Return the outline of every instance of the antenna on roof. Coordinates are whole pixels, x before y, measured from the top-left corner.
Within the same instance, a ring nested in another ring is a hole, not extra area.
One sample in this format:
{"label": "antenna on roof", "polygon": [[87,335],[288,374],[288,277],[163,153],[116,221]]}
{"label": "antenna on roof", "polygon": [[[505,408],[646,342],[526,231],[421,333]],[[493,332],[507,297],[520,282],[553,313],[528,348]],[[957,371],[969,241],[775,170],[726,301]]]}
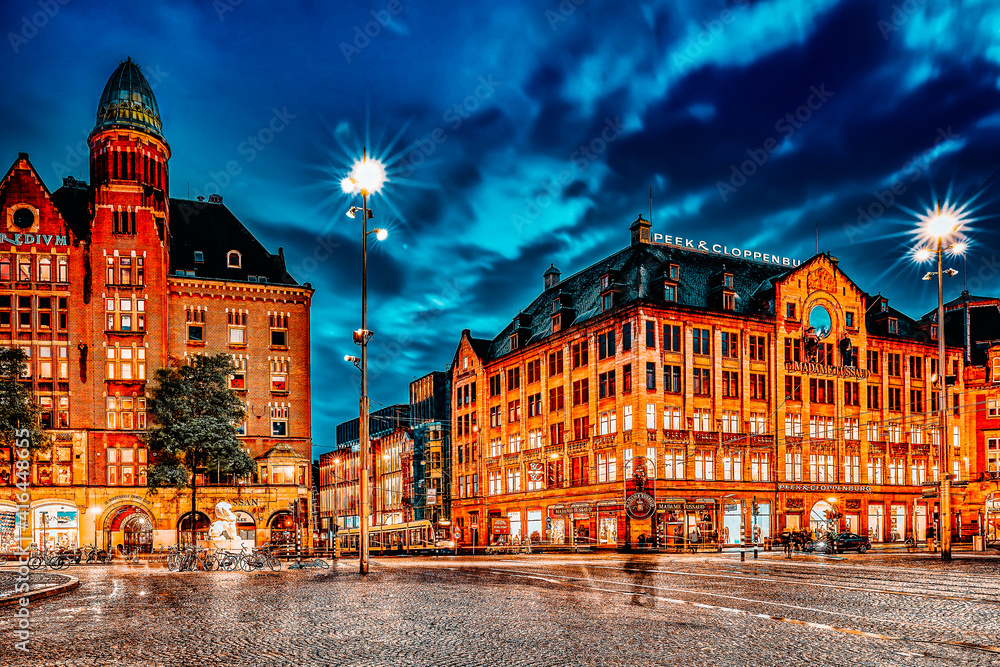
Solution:
{"label": "antenna on roof", "polygon": [[650,209],[649,220],[651,226],[652,224],[652,185],[649,186],[650,196]]}

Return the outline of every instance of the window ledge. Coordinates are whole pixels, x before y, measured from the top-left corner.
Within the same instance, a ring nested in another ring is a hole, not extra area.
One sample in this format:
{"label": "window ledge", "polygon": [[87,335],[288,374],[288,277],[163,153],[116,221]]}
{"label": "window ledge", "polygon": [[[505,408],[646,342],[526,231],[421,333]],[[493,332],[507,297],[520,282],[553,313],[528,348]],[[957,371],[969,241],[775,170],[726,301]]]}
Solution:
{"label": "window ledge", "polygon": [[247,344],[243,343],[233,343],[231,342],[227,344],[230,349],[245,349],[247,348]]}
{"label": "window ledge", "polygon": [[186,340],[186,344],[190,346],[204,347],[206,342],[202,341]]}
{"label": "window ledge", "polygon": [[123,336],[142,335],[146,335],[147,332],[144,330],[104,330],[105,335],[116,335]]}

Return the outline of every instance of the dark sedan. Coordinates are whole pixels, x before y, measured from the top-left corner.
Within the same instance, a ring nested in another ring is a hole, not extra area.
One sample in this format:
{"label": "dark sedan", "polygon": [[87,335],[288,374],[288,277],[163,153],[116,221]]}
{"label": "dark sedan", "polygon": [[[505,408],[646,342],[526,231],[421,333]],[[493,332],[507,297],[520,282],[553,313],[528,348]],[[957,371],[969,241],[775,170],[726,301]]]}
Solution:
{"label": "dark sedan", "polygon": [[869,538],[852,533],[841,533],[834,536],[824,536],[817,539],[807,545],[806,550],[811,551],[830,553],[835,553],[847,551],[857,551],[860,555],[871,549],[871,543]]}

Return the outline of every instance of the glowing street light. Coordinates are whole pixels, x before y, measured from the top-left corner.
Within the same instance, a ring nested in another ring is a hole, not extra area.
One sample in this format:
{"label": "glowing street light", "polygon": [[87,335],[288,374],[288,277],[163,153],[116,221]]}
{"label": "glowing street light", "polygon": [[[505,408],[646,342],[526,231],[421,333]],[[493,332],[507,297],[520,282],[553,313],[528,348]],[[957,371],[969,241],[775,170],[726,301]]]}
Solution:
{"label": "glowing street light", "polygon": [[362,208],[352,207],[347,212],[348,217],[355,218],[357,213],[361,213],[362,233],[362,318],[361,327],[353,333],[354,342],[361,347],[360,359],[345,354],[345,360],[355,364],[361,371],[359,432],[360,450],[359,504],[359,569],[361,574],[367,574],[369,569],[368,521],[370,510],[369,487],[369,451],[370,445],[369,422],[369,401],[367,393],[367,345],[373,334],[367,327],[367,236],[373,232],[379,241],[385,240],[388,234],[386,230],[379,228],[368,230],[367,223],[373,216],[367,205],[367,196],[379,192],[388,179],[384,165],[378,159],[368,158],[366,149],[361,159],[354,162],[350,173],[341,180],[341,188],[346,194],[362,195]]}
{"label": "glowing street light", "polygon": [[950,472],[947,421],[947,392],[944,324],[943,275],[955,276],[958,272],[954,269],[943,270],[943,252],[947,250],[952,255],[962,255],[968,249],[968,242],[962,234],[964,223],[964,209],[947,203],[943,207],[939,201],[935,207],[919,217],[920,223],[917,234],[927,245],[915,251],[914,258],[918,261],[925,261],[937,256],[937,269],[924,275],[923,280],[937,279],[938,287],[937,335],[938,343],[938,374],[937,389],[939,393],[938,413],[940,434],[939,443],[939,455],[940,481],[939,489],[940,535],[942,560],[951,561],[950,484],[951,476]]}

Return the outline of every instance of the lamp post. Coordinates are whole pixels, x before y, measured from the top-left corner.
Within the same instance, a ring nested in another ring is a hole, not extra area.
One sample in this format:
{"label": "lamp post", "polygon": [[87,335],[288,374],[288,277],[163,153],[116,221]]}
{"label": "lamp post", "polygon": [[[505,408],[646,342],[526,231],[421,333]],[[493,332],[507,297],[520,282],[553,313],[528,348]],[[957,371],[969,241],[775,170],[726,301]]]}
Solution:
{"label": "lamp post", "polygon": [[361,372],[360,392],[359,440],[360,444],[359,513],[359,572],[367,575],[369,568],[368,520],[369,508],[369,403],[367,392],[367,345],[373,333],[367,329],[367,238],[369,233],[374,233],[380,241],[387,237],[387,230],[376,228],[369,231],[366,222],[373,217],[367,206],[367,195],[379,192],[386,179],[385,168],[379,160],[368,159],[365,149],[362,159],[355,161],[349,174],[341,182],[342,191],[349,194],[361,194],[363,205],[360,209],[352,206],[346,214],[353,219],[360,211],[362,228],[362,316],[361,329],[354,331],[354,342],[361,347],[361,360],[345,355],[345,359],[356,364]]}
{"label": "lamp post", "polygon": [[947,426],[947,382],[944,329],[943,275],[955,276],[958,272],[954,269],[943,270],[943,252],[947,250],[954,255],[963,255],[968,245],[960,231],[963,224],[962,210],[946,204],[943,208],[939,201],[933,210],[920,217],[921,223],[919,234],[928,245],[916,251],[917,261],[926,261],[936,256],[938,270],[925,274],[924,280],[937,279],[938,297],[937,326],[938,352],[938,369],[937,378],[939,431],[939,466],[941,470],[939,486],[940,537],[942,561],[951,561],[950,496],[950,474]]}

